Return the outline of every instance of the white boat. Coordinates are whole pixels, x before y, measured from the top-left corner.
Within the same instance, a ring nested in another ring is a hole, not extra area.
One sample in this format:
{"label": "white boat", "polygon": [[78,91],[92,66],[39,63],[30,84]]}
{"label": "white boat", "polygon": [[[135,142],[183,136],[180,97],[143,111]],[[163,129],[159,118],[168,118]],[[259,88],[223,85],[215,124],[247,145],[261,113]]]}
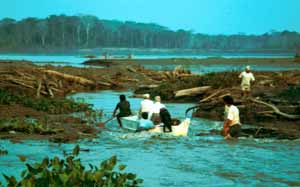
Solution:
{"label": "white boat", "polygon": [[[190,118],[186,118],[186,119],[182,121],[179,125],[173,126],[172,127],[172,132],[166,134],[177,136],[187,136],[189,128],[190,122]],[[139,125],[139,121],[138,116],[128,116],[130,117],[125,117],[121,118],[123,128],[131,131],[135,131],[138,129]],[[149,131],[147,132],[156,133],[164,133],[163,130],[163,124],[158,124],[160,125],[156,125],[154,129],[147,130]]]}

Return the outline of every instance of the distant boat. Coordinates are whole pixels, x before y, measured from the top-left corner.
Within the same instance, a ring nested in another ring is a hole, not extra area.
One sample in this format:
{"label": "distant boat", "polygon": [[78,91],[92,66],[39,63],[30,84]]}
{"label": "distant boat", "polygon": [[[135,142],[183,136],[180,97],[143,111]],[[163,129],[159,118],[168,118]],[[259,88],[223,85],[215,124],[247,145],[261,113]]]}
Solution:
{"label": "distant boat", "polygon": [[[189,118],[184,119],[179,125],[173,126],[172,127],[172,132],[168,133],[165,134],[167,134],[175,136],[187,136],[189,128],[190,122],[191,122]],[[121,118],[123,128],[131,131],[135,131],[137,130],[139,125],[139,121],[138,116],[133,116],[125,117]],[[155,128],[153,129],[148,130],[148,132],[153,133],[164,133],[163,130],[163,125],[162,123],[160,124],[155,126]]]}

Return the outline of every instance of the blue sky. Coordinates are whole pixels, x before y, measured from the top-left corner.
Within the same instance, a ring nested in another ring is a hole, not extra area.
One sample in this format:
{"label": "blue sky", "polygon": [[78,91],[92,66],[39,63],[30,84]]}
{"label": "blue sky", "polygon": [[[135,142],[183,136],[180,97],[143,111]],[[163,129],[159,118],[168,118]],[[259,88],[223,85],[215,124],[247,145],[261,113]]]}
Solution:
{"label": "blue sky", "polygon": [[68,15],[85,14],[89,14],[94,15],[102,19],[115,19],[123,21],[128,20],[147,23],[152,22],[168,27],[174,30],[182,28],[188,30],[192,30],[196,32],[211,34],[234,34],[242,32],[248,34],[261,34],[269,31],[273,29],[278,30],[288,30],[300,32],[300,15],[299,17],[300,0],[1,0],[0,5],[0,18],[9,17],[19,20],[28,17],[35,17],[44,18],[52,14],[64,14]]}

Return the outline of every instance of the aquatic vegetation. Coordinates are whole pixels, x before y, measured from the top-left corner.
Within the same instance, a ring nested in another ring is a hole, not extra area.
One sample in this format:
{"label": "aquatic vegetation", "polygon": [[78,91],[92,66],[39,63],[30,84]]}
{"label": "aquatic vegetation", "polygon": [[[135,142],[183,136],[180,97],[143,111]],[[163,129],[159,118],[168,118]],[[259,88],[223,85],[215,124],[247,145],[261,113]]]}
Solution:
{"label": "aquatic vegetation", "polygon": [[28,134],[55,134],[61,129],[51,129],[45,128],[39,123],[35,120],[24,119],[14,118],[16,119],[12,119],[6,120],[4,119],[0,120],[0,132],[7,132],[13,134],[17,133],[15,132],[20,132]]}
{"label": "aquatic vegetation", "polygon": [[58,98],[45,98],[47,97],[36,98],[23,95],[15,95],[7,91],[3,90],[0,89],[0,104],[10,105],[13,104],[21,104],[24,106],[32,108],[36,110],[46,112],[52,114],[59,114],[77,112],[83,111],[92,110],[90,104],[82,103],[83,102],[78,103],[73,100],[74,99]]}
{"label": "aquatic vegetation", "polygon": [[13,104],[20,100],[20,98],[4,90],[1,90],[0,88],[0,104]]}
{"label": "aquatic vegetation", "polygon": [[[4,174],[3,175],[7,183],[7,187],[13,187],[22,186],[26,187],[41,186],[45,187],[56,186],[66,187],[71,186],[89,186],[100,187],[105,186],[110,187],[114,186],[123,187],[135,187],[140,185],[144,180],[137,178],[136,174],[130,173],[125,173],[124,171],[126,167],[125,165],[119,165],[117,172],[115,168],[117,165],[117,158],[118,157],[114,156],[109,159],[102,162],[99,167],[89,164],[89,170],[87,167],[83,166],[81,161],[78,157],[80,149],[78,145],[73,149],[72,154],[64,154],[63,160],[57,157],[51,158],[46,157],[39,163],[32,164],[26,163],[26,169],[21,172],[21,178],[18,182],[15,176],[8,176]],[[18,156],[22,162],[26,162],[26,157],[22,156]]]}

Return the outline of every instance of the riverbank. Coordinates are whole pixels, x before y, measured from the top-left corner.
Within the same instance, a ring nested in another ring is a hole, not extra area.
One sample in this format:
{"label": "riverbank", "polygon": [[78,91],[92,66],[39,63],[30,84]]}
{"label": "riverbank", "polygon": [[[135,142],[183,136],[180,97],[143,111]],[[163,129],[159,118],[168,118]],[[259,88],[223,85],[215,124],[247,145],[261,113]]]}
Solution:
{"label": "riverbank", "polygon": [[177,58],[155,59],[106,59],[108,60],[102,59],[93,59],[85,61],[83,64],[88,65],[110,66],[111,65],[125,65],[123,64],[129,65],[127,64],[134,65],[162,65],[166,64],[179,65],[186,65],[201,64],[205,65],[220,64],[247,64],[252,65],[250,64],[269,65],[267,64],[274,65],[279,65],[296,64],[300,63],[300,58],[230,58],[214,57],[211,57],[202,59],[194,58]]}
{"label": "riverbank", "polygon": [[85,55],[91,55],[107,53],[114,54],[121,54],[125,55],[132,54],[167,54],[189,54],[193,55],[194,54],[198,55],[200,54],[214,56],[220,56],[220,54],[249,54],[255,54],[259,55],[264,54],[270,54],[274,55],[278,54],[289,55],[294,55],[295,51],[294,50],[270,49],[269,50],[265,49],[254,49],[250,50],[242,49],[227,50],[221,49],[223,50],[213,49],[189,49],[175,48],[171,49],[167,48],[135,48],[129,47],[131,48],[121,47],[113,47],[91,48],[74,48],[70,49],[62,48],[43,48],[39,47],[31,48],[26,48],[22,47],[20,48],[1,48],[0,53],[22,53],[27,54],[25,53],[38,54],[64,54],[68,53],[70,54],[75,53]]}
{"label": "riverbank", "polygon": [[100,130],[96,127],[102,119],[102,112],[93,110],[91,106],[81,102],[71,100],[65,98],[70,94],[78,92],[91,92],[101,90],[124,90],[135,89],[141,86],[146,85],[160,84],[163,81],[167,81],[176,77],[195,76],[187,72],[156,71],[146,69],[141,66],[119,66],[112,68],[82,68],[70,67],[38,66],[28,61],[0,61],[0,120],[0,138],[11,139],[17,141],[25,139],[46,139],[56,142],[68,142],[87,137],[95,138]]}
{"label": "riverbank", "polygon": [[[253,88],[253,97],[249,99],[244,99],[240,97],[239,79],[237,79],[239,72],[232,72],[212,73],[201,75],[193,74],[181,67],[175,69],[171,71],[158,71],[147,69],[135,63],[118,62],[103,68],[84,68],[68,67],[40,66],[35,65],[30,62],[18,61],[0,61],[0,87],[2,94],[1,106],[4,113],[0,116],[5,116],[4,123],[14,118],[18,118],[22,125],[29,118],[37,119],[43,128],[30,130],[39,134],[49,134],[49,124],[63,123],[69,120],[71,124],[87,125],[91,132],[97,132],[95,127],[101,119],[97,113],[81,102],[82,106],[74,104],[77,102],[64,99],[69,94],[79,92],[92,92],[98,90],[135,90],[136,97],[144,93],[150,93],[152,97],[160,95],[164,101],[173,102],[201,102],[193,116],[215,120],[222,120],[224,107],[221,97],[227,94],[232,94],[241,112],[241,118],[243,123],[270,129],[275,129],[280,134],[275,134],[273,138],[282,138],[293,139],[300,138],[300,129],[297,125],[299,121],[298,117],[300,109],[299,103],[294,101],[299,100],[299,88],[300,82],[299,71],[265,72],[254,72],[257,80]],[[59,136],[53,141],[68,141],[80,138],[87,134],[75,126],[74,130],[79,135],[74,138],[60,140]],[[6,129],[3,138],[17,137],[15,128]],[[265,137],[262,130],[253,132],[258,137]],[[65,130],[55,129],[56,133],[64,136]],[[4,112],[6,108],[11,110],[14,115],[8,115]],[[80,113],[81,117],[71,116],[75,112]],[[89,118],[95,115],[99,117],[97,120]],[[50,138],[50,136],[39,136],[39,138]],[[67,110],[60,110],[66,106]],[[11,131],[10,136],[6,134]],[[53,117],[53,121],[48,120]],[[90,136],[94,137],[95,133]]]}

